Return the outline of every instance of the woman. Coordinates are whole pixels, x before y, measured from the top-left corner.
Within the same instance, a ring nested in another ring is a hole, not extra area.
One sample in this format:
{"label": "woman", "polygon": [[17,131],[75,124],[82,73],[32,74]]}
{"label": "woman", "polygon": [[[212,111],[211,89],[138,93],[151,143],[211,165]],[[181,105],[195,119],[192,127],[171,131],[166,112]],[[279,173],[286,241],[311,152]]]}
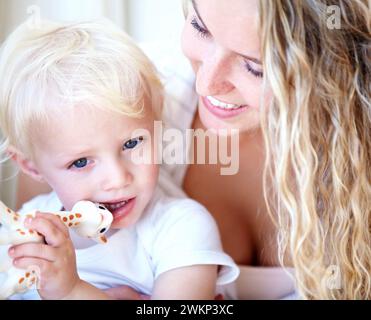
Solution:
{"label": "woman", "polygon": [[[189,122],[184,125],[196,129],[240,129],[240,164],[238,173],[230,176],[219,175],[222,164],[189,165],[178,180],[187,194],[207,207],[217,221],[225,250],[241,265],[255,267],[245,268],[239,283],[239,298],[272,298],[268,291],[277,289],[271,280],[283,287],[278,292],[284,292],[285,283],[283,273],[273,271],[269,287],[264,279],[267,269],[262,267],[293,267],[299,297],[310,299],[371,299],[371,281],[369,273],[371,269],[370,228],[371,190],[371,144],[370,65],[371,15],[368,0],[304,1],[286,0],[265,1],[253,0],[187,0],[186,21],[182,38],[183,52],[191,63],[196,77],[195,86],[199,96],[197,112],[195,107]],[[335,4],[333,15],[322,3]],[[173,119],[177,124],[185,119]],[[340,23],[340,29],[332,28]],[[252,294],[260,290],[258,297]]]}
{"label": "woman", "polygon": [[[371,297],[371,245],[370,228],[371,190],[370,181],[371,169],[371,106],[370,101],[371,47],[370,10],[368,1],[336,1],[341,25],[341,29],[331,29],[331,19],[336,18],[328,15],[327,7],[320,4],[328,1],[314,1],[194,0],[189,7],[183,38],[183,51],[190,61],[196,74],[196,90],[200,96],[198,110],[193,122],[193,128],[238,128],[240,132],[240,169],[238,174],[227,178],[219,175],[217,166],[190,166],[184,180],[184,189],[190,196],[206,205],[218,221],[226,251],[240,264],[267,266],[283,264],[294,266],[299,296],[312,299],[359,299]],[[336,272],[340,286],[335,288],[328,283],[330,273]],[[233,104],[237,109],[230,111],[224,103]],[[268,218],[269,214],[278,225],[277,230]],[[267,206],[259,194],[265,194]],[[276,236],[278,230],[278,246],[274,245]]]}

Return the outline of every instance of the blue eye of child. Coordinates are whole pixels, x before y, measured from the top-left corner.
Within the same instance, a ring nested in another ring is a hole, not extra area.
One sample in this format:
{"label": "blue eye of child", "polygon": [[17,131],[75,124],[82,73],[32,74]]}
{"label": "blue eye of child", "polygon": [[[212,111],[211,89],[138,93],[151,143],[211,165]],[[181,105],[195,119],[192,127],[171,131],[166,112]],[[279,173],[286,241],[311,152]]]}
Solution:
{"label": "blue eye of child", "polygon": [[73,163],[72,166],[76,167],[77,168],[82,168],[86,166],[87,164],[87,160],[86,158],[82,158],[78,160]]}
{"label": "blue eye of child", "polygon": [[131,139],[126,142],[125,143],[123,147],[125,149],[132,149],[136,147],[139,143],[143,141],[143,137],[139,137],[137,138]]}

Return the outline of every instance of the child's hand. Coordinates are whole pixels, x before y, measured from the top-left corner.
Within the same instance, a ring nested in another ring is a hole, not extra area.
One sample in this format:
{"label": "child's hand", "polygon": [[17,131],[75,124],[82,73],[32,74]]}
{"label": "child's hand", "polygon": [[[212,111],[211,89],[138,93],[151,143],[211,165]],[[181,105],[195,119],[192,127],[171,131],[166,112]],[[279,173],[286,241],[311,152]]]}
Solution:
{"label": "child's hand", "polygon": [[70,294],[80,281],[76,267],[76,260],[74,248],[67,228],[55,215],[46,213],[37,213],[35,218],[30,218],[25,221],[25,227],[38,232],[44,236],[46,244],[36,243],[30,243],[14,246],[9,249],[9,256],[14,259],[13,263],[17,268],[26,269],[33,267],[37,267],[39,271],[39,275],[38,292],[43,299],[60,299],[64,298]]}

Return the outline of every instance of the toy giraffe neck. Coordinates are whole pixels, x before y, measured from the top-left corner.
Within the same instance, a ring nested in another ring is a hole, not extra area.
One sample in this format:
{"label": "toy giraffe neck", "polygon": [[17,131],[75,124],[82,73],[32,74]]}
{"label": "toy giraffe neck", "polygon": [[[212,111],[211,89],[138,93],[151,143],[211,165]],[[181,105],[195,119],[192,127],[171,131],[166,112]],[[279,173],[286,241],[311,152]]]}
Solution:
{"label": "toy giraffe neck", "polygon": [[55,213],[57,217],[59,217],[62,222],[68,227],[75,227],[79,225],[80,223],[85,221],[86,220],[83,214],[81,213],[75,212],[77,213],[66,211],[62,211]]}

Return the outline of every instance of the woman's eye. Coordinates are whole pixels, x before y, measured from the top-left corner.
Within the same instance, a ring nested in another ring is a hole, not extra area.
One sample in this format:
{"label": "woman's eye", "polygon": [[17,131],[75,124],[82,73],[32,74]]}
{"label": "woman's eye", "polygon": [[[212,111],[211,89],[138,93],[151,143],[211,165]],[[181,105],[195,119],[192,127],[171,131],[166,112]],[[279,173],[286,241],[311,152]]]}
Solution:
{"label": "woman's eye", "polygon": [[73,163],[71,166],[72,167],[78,168],[79,169],[84,167],[88,164],[88,160],[85,158],[81,158],[74,162]]}
{"label": "woman's eye", "polygon": [[191,22],[191,24],[196,31],[197,31],[200,36],[205,37],[209,36],[209,34],[208,30],[204,28],[201,26],[200,25],[194,17]]}
{"label": "woman's eye", "polygon": [[258,70],[254,69],[248,61],[245,61],[245,66],[248,72],[249,72],[255,76],[255,77],[259,78],[263,78],[263,72]]}
{"label": "woman's eye", "polygon": [[141,136],[133,139],[131,139],[126,142],[125,143],[123,147],[124,150],[128,149],[132,149],[134,148],[144,140],[145,139]]}

